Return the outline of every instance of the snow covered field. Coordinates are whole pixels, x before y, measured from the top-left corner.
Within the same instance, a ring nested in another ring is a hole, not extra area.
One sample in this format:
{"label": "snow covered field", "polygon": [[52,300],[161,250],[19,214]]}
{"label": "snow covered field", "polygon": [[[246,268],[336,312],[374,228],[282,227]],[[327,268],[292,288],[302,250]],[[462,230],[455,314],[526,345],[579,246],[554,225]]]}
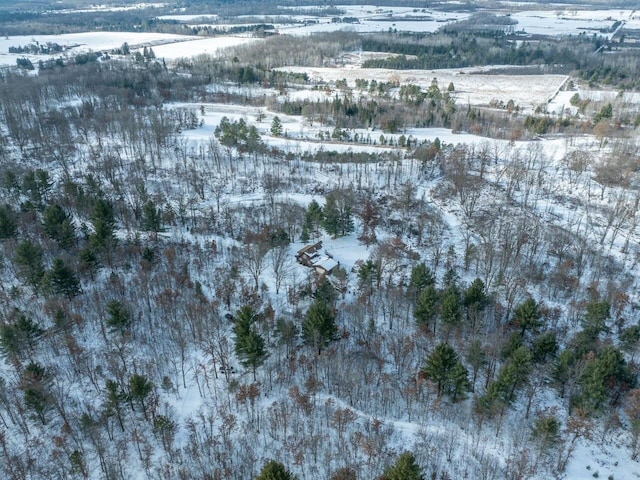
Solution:
{"label": "snow covered field", "polygon": [[634,10],[572,10],[569,6],[565,9],[553,10],[536,10],[512,13],[510,17],[518,22],[513,27],[515,31],[523,31],[528,34],[551,35],[576,35],[583,34],[590,35],[595,34],[610,38],[613,33],[612,28],[615,21],[629,22],[629,27],[638,22]]}
{"label": "snow covered field", "polygon": [[[257,21],[268,23],[272,22],[278,32],[294,35],[310,35],[314,33],[335,31],[370,32],[385,32],[391,29],[406,32],[433,32],[449,23],[467,19],[472,15],[467,12],[447,12],[431,8],[424,9],[416,8],[367,5],[340,5],[335,6],[345,12],[339,16],[357,19],[354,23],[333,22],[333,16],[321,16],[307,17],[298,15],[262,16],[252,17]],[[563,35],[596,34],[609,38],[613,35],[612,27],[616,21],[624,22],[626,28],[637,28],[640,24],[640,14],[633,10],[620,10],[616,9],[602,10],[574,9],[569,6],[559,5],[557,9],[524,10],[512,8],[498,8],[491,12],[497,15],[508,15],[518,23],[510,27],[514,31],[532,35]],[[197,21],[205,24],[204,16],[215,20],[216,15],[176,15],[163,15],[157,18],[189,22]],[[523,6],[536,7],[534,3],[528,3]],[[308,8],[321,9],[322,5]],[[285,23],[288,18],[295,23]],[[216,26],[214,21],[211,26]]]}
{"label": "snow covered field", "polygon": [[41,44],[54,43],[67,48],[67,54],[74,55],[81,52],[111,50],[119,47],[126,42],[132,50],[146,46],[151,46],[155,49],[158,45],[193,40],[193,36],[156,33],[114,32],[85,32],[81,33],[54,35],[16,36],[0,37],[0,65],[16,65],[16,59],[25,57],[30,59],[34,64],[39,60],[47,60],[61,55],[34,55],[9,53],[9,47],[23,47],[27,45],[36,43]]}
{"label": "snow covered field", "polygon": [[193,40],[193,37],[186,41],[161,45],[154,47],[154,52],[157,58],[164,58],[168,60],[172,60],[183,57],[192,57],[203,54],[213,55],[221,49],[231,47],[242,45],[261,40],[256,38],[250,38],[239,36],[223,36]]}
{"label": "snow covered field", "polygon": [[320,68],[284,67],[280,70],[308,74],[312,81],[334,83],[339,80],[346,79],[349,86],[355,86],[355,79],[375,80],[379,82],[397,81],[401,84],[415,84],[427,89],[435,77],[441,89],[446,89],[450,83],[454,84],[455,89],[454,98],[459,105],[488,105],[495,101],[507,103],[510,99],[523,108],[532,109],[551,100],[566,81],[568,77],[561,75],[485,75],[473,72],[482,71],[477,69],[404,70],[357,68]]}

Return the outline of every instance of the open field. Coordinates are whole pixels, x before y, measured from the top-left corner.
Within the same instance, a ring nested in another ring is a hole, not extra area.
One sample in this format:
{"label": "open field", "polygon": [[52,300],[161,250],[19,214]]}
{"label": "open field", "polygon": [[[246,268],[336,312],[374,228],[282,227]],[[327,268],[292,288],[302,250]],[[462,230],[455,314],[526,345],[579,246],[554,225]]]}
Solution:
{"label": "open field", "polygon": [[0,65],[16,65],[16,59],[25,57],[30,59],[34,64],[39,60],[46,60],[60,56],[60,54],[50,55],[34,55],[9,53],[9,47],[23,47],[29,44],[36,43],[40,44],[55,43],[66,48],[64,55],[74,55],[82,52],[93,51],[106,51],[121,47],[126,41],[132,50],[146,46],[155,47],[162,44],[193,40],[192,36],[154,33],[118,32],[86,32],[80,33],[53,35],[20,36],[0,37]]}
{"label": "open field", "polygon": [[355,86],[355,79],[375,80],[379,82],[397,81],[401,84],[416,84],[427,90],[435,77],[441,89],[446,89],[450,83],[454,83],[456,104],[465,105],[488,105],[495,101],[507,103],[510,99],[522,108],[532,109],[551,100],[566,81],[568,77],[561,75],[488,75],[480,73],[482,69],[430,70],[401,70],[358,68],[317,68],[285,67],[280,70],[298,73],[307,73],[311,81],[333,83],[339,80],[346,79],[349,86]]}

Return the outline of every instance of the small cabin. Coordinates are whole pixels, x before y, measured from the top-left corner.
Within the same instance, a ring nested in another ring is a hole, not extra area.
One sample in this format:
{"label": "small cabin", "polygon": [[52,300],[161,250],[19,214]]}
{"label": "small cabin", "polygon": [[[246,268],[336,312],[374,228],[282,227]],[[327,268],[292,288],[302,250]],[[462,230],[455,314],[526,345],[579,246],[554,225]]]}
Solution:
{"label": "small cabin", "polygon": [[331,274],[334,269],[340,264],[332,258],[328,256],[324,256],[319,258],[317,262],[312,266],[318,274],[323,275],[327,275]]}
{"label": "small cabin", "polygon": [[333,259],[332,255],[326,252],[321,253],[322,247],[322,242],[318,242],[318,243],[307,245],[298,251],[295,256],[298,263],[307,267],[312,268],[320,275],[329,275],[340,263]]}
{"label": "small cabin", "polygon": [[295,256],[297,262],[303,265],[309,267],[313,267],[314,261],[320,257],[320,253],[322,246],[322,242],[318,242],[315,244],[305,246],[297,252]]}

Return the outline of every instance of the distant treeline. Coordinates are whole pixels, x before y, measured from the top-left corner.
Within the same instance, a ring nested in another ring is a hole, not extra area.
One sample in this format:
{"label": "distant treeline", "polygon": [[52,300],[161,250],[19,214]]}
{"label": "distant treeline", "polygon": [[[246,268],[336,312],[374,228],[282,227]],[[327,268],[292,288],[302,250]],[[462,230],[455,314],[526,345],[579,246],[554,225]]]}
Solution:
{"label": "distant treeline", "polygon": [[539,66],[544,67],[546,73],[574,73],[594,84],[609,84],[628,89],[639,88],[638,63],[637,55],[627,52],[618,52],[614,55],[603,54],[602,49],[609,50],[603,37],[582,35],[542,41],[522,41],[517,45],[507,36],[501,33],[459,33],[455,31],[443,31],[431,34],[392,33],[372,36],[362,38],[362,50],[369,51],[395,53],[400,55],[388,58],[367,60],[363,66],[367,68],[420,69],[458,68],[491,65],[506,65]]}

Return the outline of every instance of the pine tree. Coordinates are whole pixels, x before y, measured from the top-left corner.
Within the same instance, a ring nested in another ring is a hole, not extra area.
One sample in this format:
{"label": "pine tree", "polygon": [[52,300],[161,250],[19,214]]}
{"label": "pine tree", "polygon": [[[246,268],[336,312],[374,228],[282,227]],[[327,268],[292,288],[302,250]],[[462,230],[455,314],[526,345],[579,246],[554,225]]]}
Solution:
{"label": "pine tree", "polygon": [[97,271],[100,264],[94,248],[88,245],[78,251],[78,267],[80,272],[89,274],[91,279],[93,280],[95,272]]}
{"label": "pine tree", "polygon": [[0,240],[7,239],[15,237],[17,230],[17,224],[15,218],[15,214],[9,205],[0,206]]}
{"label": "pine tree", "polygon": [[37,418],[44,424],[46,423],[46,414],[52,407],[52,400],[49,388],[51,381],[51,377],[47,369],[37,362],[31,362],[25,368],[22,375],[20,383],[20,387],[23,391],[25,407],[34,412]]}
{"label": "pine tree", "polygon": [[538,306],[533,298],[529,298],[514,308],[514,316],[512,321],[516,326],[520,328],[520,333],[523,337],[527,331],[535,332],[541,325],[541,315],[538,310]]}
{"label": "pine tree", "polygon": [[336,301],[338,296],[335,288],[331,282],[325,277],[323,277],[320,282],[316,290],[314,295],[315,299],[320,301],[332,307],[335,306]]}
{"label": "pine tree", "polygon": [[74,245],[75,239],[75,229],[72,221],[70,217],[61,206],[55,204],[47,207],[43,213],[43,224],[46,235],[50,238],[57,241],[61,248],[67,249]]}
{"label": "pine tree", "polygon": [[105,386],[107,397],[105,404],[105,412],[108,417],[115,415],[123,432],[125,431],[123,419],[122,404],[126,398],[126,394],[121,390],[116,382],[112,380],[107,380]]}
{"label": "pine tree", "polygon": [[302,239],[304,242],[308,241],[310,233],[316,236],[319,229],[323,222],[323,211],[319,204],[313,199],[308,206],[305,215],[305,221],[303,227],[303,237],[307,237]]}
{"label": "pine tree", "polygon": [[323,211],[323,226],[327,233],[332,236],[337,237],[341,230],[340,225],[340,214],[337,205],[335,196],[329,194],[326,198],[326,202]]}
{"label": "pine tree", "polygon": [[439,343],[428,357],[421,371],[430,380],[436,384],[438,398],[444,393],[451,396],[454,401],[465,392],[469,391],[471,387],[468,377],[468,373],[465,367],[461,363],[457,354],[451,346],[445,343]]}
{"label": "pine tree", "polygon": [[576,401],[581,407],[591,412],[601,409],[604,405],[606,400],[617,395],[621,392],[635,386],[636,381],[635,377],[629,369],[622,353],[612,345],[606,345],[599,351],[595,357],[589,360],[582,370],[578,382],[582,390]]}
{"label": "pine tree", "polygon": [[94,230],[94,232],[90,238],[92,244],[96,249],[108,250],[114,246],[116,242],[115,231],[115,222],[112,205],[104,199],[97,199],[94,205],[91,214],[91,219]]}
{"label": "pine tree", "polygon": [[15,256],[14,260],[16,264],[18,274],[25,283],[31,286],[36,290],[40,288],[45,272],[43,261],[43,252],[41,247],[28,240],[24,240],[15,247]]}
{"label": "pine tree", "polygon": [[108,315],[106,323],[112,332],[120,332],[121,334],[125,334],[129,328],[131,323],[131,314],[121,301],[113,300],[107,304],[106,309]]}
{"label": "pine tree", "polygon": [[282,122],[278,116],[275,116],[272,121],[271,127],[270,130],[271,135],[277,137],[282,136],[283,130]]}
{"label": "pine tree", "polygon": [[44,282],[48,291],[55,295],[66,295],[70,300],[77,295],[81,293],[80,283],[73,270],[66,265],[62,259],[56,257],[53,261],[51,270],[46,273]]}
{"label": "pine tree", "polygon": [[394,465],[385,468],[383,475],[381,476],[379,480],[425,480],[421,473],[421,468],[416,462],[414,455],[410,452],[405,452],[398,457]]}
{"label": "pine tree", "polygon": [[153,232],[155,241],[157,240],[158,234],[162,229],[162,209],[156,206],[153,201],[149,200],[144,204],[143,209],[143,217],[142,226],[145,231]]}
{"label": "pine tree", "polygon": [[441,294],[440,309],[441,319],[443,324],[450,328],[456,328],[461,325],[462,313],[460,293],[456,285],[452,284]]}
{"label": "pine tree", "polygon": [[437,306],[438,296],[434,284],[427,284],[418,296],[416,304],[414,308],[414,316],[416,323],[421,330],[427,332],[432,324],[435,333]]}
{"label": "pine tree", "polygon": [[295,480],[296,478],[282,463],[272,460],[265,463],[260,472],[255,478],[255,480]]}
{"label": "pine tree", "polygon": [[514,351],[509,359],[499,370],[496,380],[490,384],[484,397],[479,398],[480,405],[489,413],[499,409],[501,418],[508,406],[515,400],[517,391],[527,383],[532,365],[532,355],[525,346],[521,346]]}
{"label": "pine tree", "polygon": [[467,370],[459,360],[456,363],[449,373],[448,378],[448,393],[453,403],[464,397],[465,393],[472,390],[472,386],[469,380]]}
{"label": "pine tree", "polygon": [[143,411],[145,418],[147,418],[146,407],[145,401],[148,396],[153,390],[153,385],[144,375],[134,374],[129,377],[129,397],[131,401],[139,403]]}
{"label": "pine tree", "polygon": [[489,303],[489,299],[486,293],[484,282],[477,277],[469,286],[463,294],[463,304],[465,308],[467,321],[472,329],[476,327],[481,313],[483,312]]}
{"label": "pine tree", "polygon": [[585,314],[582,320],[583,329],[590,337],[595,339],[601,333],[607,331],[606,321],[610,316],[610,305],[608,301],[604,300],[600,301],[592,301],[587,305]]}
{"label": "pine tree", "polygon": [[323,348],[331,342],[337,339],[337,328],[335,324],[335,316],[330,307],[322,301],[316,299],[312,304],[306,314],[302,326],[302,334],[305,344],[312,346],[316,349],[319,356]]}
{"label": "pine tree", "polygon": [[531,348],[533,361],[536,363],[545,363],[556,356],[558,349],[558,344],[555,332],[549,331],[540,335],[533,340]]}
{"label": "pine tree", "polygon": [[263,364],[268,354],[265,348],[265,343],[263,337],[255,331],[254,324],[259,317],[250,307],[245,306],[236,314],[233,329],[235,337],[235,351],[242,365],[246,368],[251,368],[253,373],[254,381],[256,378],[256,368]]}
{"label": "pine tree", "polygon": [[481,342],[478,340],[474,340],[468,345],[465,356],[465,360],[472,369],[473,373],[471,383],[473,392],[475,389],[475,384],[477,377],[478,372],[482,366],[483,366],[487,363],[486,354],[483,347]]}
{"label": "pine tree", "polygon": [[362,264],[358,270],[358,289],[368,294],[371,294],[376,283],[376,279],[378,278],[378,269],[376,264],[369,258],[365,263]]}
{"label": "pine tree", "polygon": [[323,211],[323,226],[327,233],[335,237],[342,236],[354,231],[354,225],[352,215],[353,200],[351,195],[347,192],[343,191],[332,191],[326,197],[326,202]]}
{"label": "pine tree", "polygon": [[431,285],[435,285],[435,278],[433,272],[429,269],[423,261],[413,266],[411,272],[408,290],[413,297],[417,299],[421,292],[427,287]]}
{"label": "pine tree", "polygon": [[26,352],[31,356],[34,352],[36,346],[45,331],[25,315],[19,313],[14,323],[7,323],[0,325],[0,353],[11,359],[19,358]]}

